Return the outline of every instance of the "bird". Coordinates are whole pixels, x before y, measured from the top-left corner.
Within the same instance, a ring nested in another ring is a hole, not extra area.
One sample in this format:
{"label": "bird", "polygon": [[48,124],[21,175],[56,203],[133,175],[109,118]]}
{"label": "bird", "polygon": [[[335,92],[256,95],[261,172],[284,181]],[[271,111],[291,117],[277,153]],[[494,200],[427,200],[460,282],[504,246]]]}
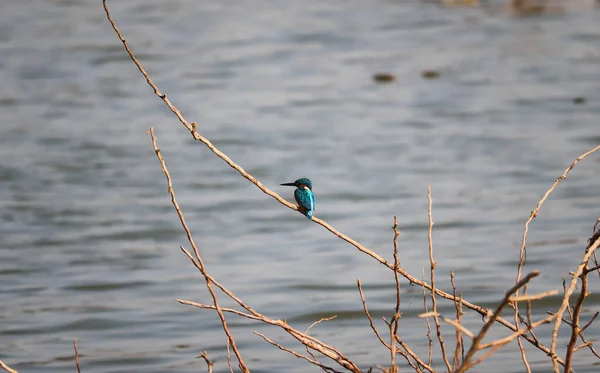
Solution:
{"label": "bird", "polygon": [[312,191],[312,183],[310,179],[306,178],[302,178],[290,183],[284,183],[279,185],[286,186],[295,186],[296,188],[294,195],[296,201],[298,205],[299,211],[304,215],[310,220],[312,220],[313,213],[315,210],[315,197]]}

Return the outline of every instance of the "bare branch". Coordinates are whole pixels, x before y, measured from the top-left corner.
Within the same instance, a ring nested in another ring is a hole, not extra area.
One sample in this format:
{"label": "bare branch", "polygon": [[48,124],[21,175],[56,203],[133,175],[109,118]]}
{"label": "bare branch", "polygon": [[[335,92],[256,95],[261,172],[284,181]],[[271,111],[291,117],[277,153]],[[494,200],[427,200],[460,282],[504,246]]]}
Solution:
{"label": "bare branch", "polygon": [[[298,208],[264,186],[260,182],[213,145],[210,141],[197,133],[198,123],[188,123],[179,111],[158,88],[153,82],[133,53],[111,17],[106,4],[106,0],[103,0],[104,7],[108,19],[127,52],[157,96],[166,104],[188,130],[194,139],[204,144],[216,155],[252,183],[264,193],[270,196],[286,207],[297,211]],[[437,296],[450,300],[457,301],[456,297],[441,290],[423,280],[417,279],[400,267],[387,261],[373,251],[361,245],[356,241],[336,230],[324,221],[314,217],[312,221],[322,226],[337,237],[349,243],[361,252],[369,256],[402,276],[412,283],[414,283],[431,292],[432,298]],[[524,334],[520,336],[534,346],[550,356],[557,364],[564,364],[561,358],[556,355],[555,350],[547,347],[538,341],[535,337]],[[523,240],[519,266],[524,265],[526,236],[529,223],[536,215],[543,202],[561,179],[560,177],[553,186],[542,199],[526,224]],[[474,311],[483,316],[490,314],[490,310],[471,303],[459,297],[459,302],[466,308]],[[515,317],[514,324],[498,316],[495,321],[514,331],[519,331],[520,317]],[[579,161],[600,148],[600,146],[581,156],[564,172],[562,178],[566,177],[566,173],[570,171]],[[199,259],[199,255],[195,252],[197,260],[192,260],[197,267],[204,267]],[[208,284],[212,282],[212,277],[205,277]],[[245,308],[248,312],[253,313],[250,308]],[[215,307],[219,314],[219,306]],[[235,350],[235,346],[231,343],[231,347]],[[191,246],[196,251],[195,244]],[[518,277],[522,276],[520,270]],[[525,352],[521,346],[522,353]],[[518,309],[515,314],[518,315]]]}
{"label": "bare branch", "polygon": [[208,355],[206,351],[202,352],[197,358],[201,358],[204,359],[207,365],[208,369],[208,373],[212,373],[212,369],[215,364],[215,362],[209,360]]}
{"label": "bare branch", "polygon": [[314,322],[308,327],[304,333],[307,334],[308,334],[311,328],[316,325],[324,321],[329,321],[335,319],[337,316],[338,315],[334,315],[330,317],[325,317],[320,319],[320,320]]}
{"label": "bare branch", "polygon": [[[570,297],[576,288],[579,277],[584,270],[586,268],[591,257],[600,244],[600,235],[586,250],[586,252],[576,271],[572,277],[568,288],[565,292],[562,303],[557,312],[557,318],[556,318],[552,334],[551,350],[555,357],[557,342],[558,344],[558,332],[562,319],[563,314],[568,307]],[[555,373],[559,373],[559,362],[553,357],[553,368]],[[565,359],[565,367],[567,367],[567,362]]]}
{"label": "bare branch", "polygon": [[[462,332],[460,328],[456,328],[456,340],[455,351],[453,361],[453,369],[455,370],[460,366],[461,356],[464,361],[464,345],[463,341]],[[456,311],[457,323],[459,325],[461,325],[462,315],[463,317],[462,306],[460,300],[460,296],[457,301],[456,292],[456,287],[455,283],[454,272],[451,270],[450,275],[451,284],[453,289],[454,303]]]}
{"label": "bare branch", "polygon": [[299,358],[307,361],[312,364],[317,366],[328,372],[337,373],[341,373],[331,367],[324,365],[316,360],[300,354],[288,348],[284,347],[268,338],[264,334],[254,331],[254,333],[262,338],[267,342],[278,348],[283,351],[287,352]]}
{"label": "bare branch", "polygon": [[[428,348],[429,353],[428,358],[428,364],[430,365],[432,364],[433,342],[431,336],[431,325],[428,317],[425,318],[427,324],[427,328]],[[423,304],[423,308],[424,306],[425,313],[428,313],[427,300],[425,287],[423,286],[422,285]],[[424,269],[422,269],[422,277],[424,280]]]}
{"label": "bare branch", "polygon": [[553,296],[558,294],[558,290],[552,290],[533,295],[529,295],[515,296],[509,298],[510,303],[526,301],[537,300],[550,296]]}
{"label": "bare branch", "polygon": [[166,177],[168,188],[168,192],[171,197],[171,201],[176,211],[182,226],[187,236],[189,242],[192,247],[195,254],[195,263],[205,279],[207,289],[211,295],[215,308],[220,320],[228,341],[238,361],[241,370],[245,373],[249,373],[250,372],[245,363],[228,328],[227,323],[218,301],[216,294],[213,289],[211,279],[206,270],[196,245],[194,241],[190,230],[186,223],[174,193],[171,177],[161,153],[157,145],[156,138],[152,127],[148,132],[152,139],[152,144],[163,171]]}
{"label": "bare branch", "polygon": [[10,373],[18,373],[17,371],[13,369],[8,366],[1,360],[0,361],[0,368],[1,368]]}
{"label": "bare branch", "polygon": [[[246,318],[260,321],[266,324],[277,326],[281,328],[304,345],[314,350],[335,361],[349,371],[356,373],[361,373],[360,369],[351,361],[338,350],[334,347],[326,344],[316,338],[292,328],[291,326],[284,321],[271,319],[263,315],[259,314],[258,315],[250,314],[229,308],[222,307],[221,310],[225,312],[233,313]],[[178,300],[179,303],[206,309],[215,309],[215,306],[211,305],[201,304],[184,300]]]}
{"label": "bare branch", "polygon": [[[188,129],[194,139],[202,143],[218,157],[222,159],[227,165],[234,169],[243,177],[252,183],[264,193],[270,196],[276,200],[281,204],[293,210],[298,211],[297,206],[287,201],[274,192],[267,188],[259,181],[234,162],[225,154],[217,148],[206,138],[202,136],[197,132],[198,124],[188,122],[171,102],[164,93],[161,92],[145,70],[130,48],[127,42],[117,27],[108,10],[106,0],[102,0],[107,18],[125,49],[129,56],[154,92],[169,108],[176,116],[181,123]],[[360,251],[392,270],[396,270],[399,274],[410,282],[434,292],[436,295],[449,300],[454,300],[453,296],[439,289],[432,289],[431,285],[426,282],[416,278],[401,268],[394,269],[394,264],[387,261],[382,257],[373,251],[363,246],[353,239],[336,230],[323,220],[313,217],[312,222],[316,223],[322,226],[334,235],[350,244]],[[487,315],[491,311],[462,299],[461,301],[463,306],[476,312],[483,316]],[[528,341],[541,350],[546,353],[550,353],[550,349],[545,346],[535,339],[525,337]],[[500,317],[496,320],[506,327],[514,331],[516,327],[512,323]]]}
{"label": "bare branch", "polygon": [[[577,163],[589,155],[599,150],[600,150],[600,146],[598,146],[593,149],[579,156],[575,160],[552,185],[546,192],[530,215],[525,223],[519,257],[517,271],[516,284],[520,281],[522,274],[523,266],[525,265],[526,255],[526,245],[530,222],[537,216],[540,209],[549,196],[556,188],[560,182],[566,178],[568,173],[577,165]],[[550,351],[546,351],[553,360],[554,369],[555,373],[558,373],[558,365],[560,362],[556,354],[556,348],[554,340],[553,342]],[[522,358],[528,373],[532,371],[531,370],[525,356],[525,352],[520,338],[517,339],[521,352]],[[515,312],[514,316],[516,331],[519,329],[519,311],[518,304],[514,303]],[[514,295],[519,296],[518,291]],[[558,323],[561,319],[560,317],[557,320]]]}
{"label": "bare branch", "polygon": [[449,373],[451,373],[452,369],[446,353],[445,345],[441,331],[441,327],[437,313],[437,306],[435,286],[435,269],[437,264],[434,259],[433,254],[433,250],[432,231],[434,223],[432,217],[432,208],[431,187],[429,184],[428,189],[428,216],[429,220],[428,239],[429,252],[430,270],[431,296],[433,317],[436,328],[436,332],[440,345],[443,360]]}
{"label": "bare branch", "polygon": [[491,315],[483,326],[478,334],[473,341],[471,346],[464,360],[461,365],[456,371],[458,373],[463,373],[473,365],[470,364],[476,352],[480,349],[480,345],[483,339],[491,327],[495,320],[500,314],[502,310],[509,302],[509,297],[533,278],[539,275],[539,271],[535,271],[528,274],[508,291],[492,315]]}
{"label": "bare branch", "polygon": [[370,314],[368,310],[362,288],[362,284],[360,280],[361,279],[357,279],[357,283],[358,289],[361,299],[363,305],[363,309],[369,321],[370,325],[371,328],[379,340],[386,348],[391,349],[389,344],[383,340],[383,339],[378,331],[374,325],[374,323]]}
{"label": "bare branch", "polygon": [[75,354],[75,360],[76,366],[78,373],[81,373],[79,361],[79,355],[76,342],[76,338],[73,339],[73,343]]}
{"label": "bare branch", "polygon": [[[393,222],[393,229],[394,233],[393,242],[394,272],[394,276],[396,288],[396,301],[395,312],[389,325],[390,335],[390,339],[391,369],[391,373],[397,373],[397,368],[395,360],[396,352],[396,345],[395,341],[397,336],[398,330],[399,320],[401,316],[400,310],[401,292],[399,278],[397,270],[400,266],[397,240],[400,233],[398,230],[397,217],[394,215]],[[410,365],[411,363],[407,356],[404,356]],[[412,369],[419,370],[418,369],[414,368]]]}

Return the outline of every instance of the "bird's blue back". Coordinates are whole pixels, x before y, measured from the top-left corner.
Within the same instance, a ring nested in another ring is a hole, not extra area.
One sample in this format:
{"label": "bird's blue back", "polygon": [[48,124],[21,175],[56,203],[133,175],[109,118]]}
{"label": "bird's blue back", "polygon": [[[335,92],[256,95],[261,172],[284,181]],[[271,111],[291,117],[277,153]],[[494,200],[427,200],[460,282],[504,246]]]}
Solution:
{"label": "bird's blue back", "polygon": [[311,221],[313,213],[315,209],[315,198],[314,194],[311,190],[307,189],[300,185],[295,191],[294,195],[298,205],[302,207],[305,211],[302,211],[309,220]]}

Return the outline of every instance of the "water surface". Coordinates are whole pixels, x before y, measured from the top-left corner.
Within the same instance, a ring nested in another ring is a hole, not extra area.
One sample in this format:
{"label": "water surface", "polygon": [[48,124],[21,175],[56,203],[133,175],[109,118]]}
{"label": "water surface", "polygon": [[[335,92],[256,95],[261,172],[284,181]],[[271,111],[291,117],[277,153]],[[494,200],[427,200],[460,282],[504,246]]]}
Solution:
{"label": "water surface", "polygon": [[[514,282],[523,224],[545,191],[577,156],[599,144],[600,84],[600,11],[592,6],[576,6],[545,14],[522,16],[508,10],[503,2],[489,2],[477,8],[448,8],[429,2],[304,1],[295,3],[257,0],[210,3],[180,0],[165,2],[109,1],[114,18],[152,78],[202,134],[264,184],[291,200],[293,191],[277,185],[304,176],[312,178],[317,199],[316,215],[391,261],[392,255],[392,217],[397,214],[400,232],[399,244],[402,266],[417,277],[427,267],[427,185],[433,189],[434,244],[439,286],[449,291],[448,274],[453,269],[460,292],[471,301],[492,308]],[[380,317],[391,317],[395,300],[392,274],[354,248],[269,198],[191,138],[139,75],[106,20],[100,1],[7,1],[0,16],[0,359],[21,372],[74,372],[72,338],[78,338],[84,372],[197,372],[206,368],[196,356],[205,349],[216,362],[215,372],[227,372],[224,336],[214,313],[179,305],[176,298],[211,303],[202,278],[177,247],[189,247],[170,202],[163,175],[146,132],[153,125],[182,209],[210,273],[259,311],[303,329],[323,316],[338,315],[337,319],[315,326],[313,334],[340,349],[363,368],[388,364],[389,357],[368,327],[355,284],[361,278],[370,309],[382,331],[386,329]],[[585,159],[550,198],[530,228],[527,270],[542,270],[530,292],[561,288],[561,279],[578,264],[600,204],[600,156]],[[265,343],[251,332],[257,330],[286,345],[303,350],[281,331],[230,316],[229,325],[252,372],[296,372],[319,371]],[[426,357],[425,323],[415,317],[423,311],[420,289],[403,283],[401,334],[414,350]],[[514,344],[496,354],[486,365],[485,372],[523,372]],[[592,372],[596,361],[586,350],[577,354],[578,372]],[[548,359],[528,346],[533,370],[549,371]],[[396,75],[395,83],[376,85],[371,76],[382,71]],[[560,300],[556,297],[534,307],[534,318],[541,317]],[[600,308],[597,298],[590,298],[586,318]],[[467,317],[467,326],[477,331],[481,318]],[[440,71],[437,79],[423,79],[422,70]],[[444,327],[447,341],[453,346],[453,329]],[[591,340],[600,336],[594,327],[585,332]],[[442,304],[440,310],[452,316],[452,304]],[[501,337],[508,332],[498,327],[490,336]],[[572,102],[578,96],[587,99],[582,105]],[[538,333],[547,342],[548,330]]]}

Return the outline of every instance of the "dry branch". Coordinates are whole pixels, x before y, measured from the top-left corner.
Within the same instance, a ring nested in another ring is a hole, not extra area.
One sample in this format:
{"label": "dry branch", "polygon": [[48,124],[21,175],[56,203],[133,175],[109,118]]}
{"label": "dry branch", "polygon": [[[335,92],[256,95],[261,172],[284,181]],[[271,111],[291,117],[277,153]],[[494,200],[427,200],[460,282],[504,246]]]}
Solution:
{"label": "dry branch", "polygon": [[488,319],[481,329],[480,331],[473,341],[471,346],[459,368],[456,371],[456,373],[463,373],[472,366],[471,362],[476,352],[480,350],[480,345],[483,339],[491,327],[495,320],[500,314],[502,310],[509,302],[509,297],[526,284],[533,278],[539,275],[539,271],[535,271],[527,275],[507,292],[503,299],[494,312]]}
{"label": "dry branch", "polygon": [[152,127],[148,132],[152,139],[152,144],[163,171],[167,179],[168,191],[171,197],[171,201],[176,211],[182,226],[186,233],[189,242],[192,247],[195,254],[195,263],[198,269],[205,278],[206,286],[212,298],[215,309],[218,315],[227,338],[227,340],[237,358],[240,369],[245,373],[250,373],[239,351],[228,327],[223,312],[220,307],[216,294],[213,289],[211,278],[207,272],[189,228],[186,223],[183,215],[176,199],[173,188],[171,177],[159,148],[157,147],[156,138]]}
{"label": "dry branch", "polygon": [[[221,307],[221,311],[231,313],[253,320],[260,321],[266,324],[277,326],[281,328],[304,345],[317,352],[333,360],[348,370],[355,373],[361,373],[360,369],[351,361],[338,350],[334,347],[326,344],[316,338],[295,329],[284,321],[271,319],[261,314],[257,313],[257,315],[246,313],[230,308]],[[185,300],[178,299],[179,303],[205,309],[215,309],[215,305],[207,305]]]}
{"label": "dry branch", "polygon": [[76,366],[78,373],[81,373],[79,361],[79,353],[77,348],[76,339],[75,337],[73,340],[73,345],[75,353],[75,360]]}
{"label": "dry branch", "polygon": [[[393,229],[394,235],[393,240],[394,276],[396,288],[396,299],[395,312],[389,325],[390,335],[391,372],[392,373],[397,373],[397,368],[395,360],[396,350],[396,339],[398,331],[399,321],[401,315],[400,311],[401,293],[399,278],[397,270],[400,266],[398,251],[398,245],[397,240],[400,233],[398,230],[397,217],[394,215],[393,222]],[[409,364],[415,370],[419,372],[420,370],[412,365],[411,361],[405,353],[401,351],[398,352],[403,355]]]}
{"label": "dry branch", "polygon": [[[587,266],[589,260],[600,244],[600,236],[586,249],[586,252],[582,260],[574,274],[573,274],[568,288],[565,292],[562,303],[556,314],[556,318],[552,334],[552,339],[551,350],[556,357],[556,348],[558,341],[558,332],[562,319],[563,314],[568,307],[570,297],[576,288],[579,277]],[[555,373],[559,373],[559,362],[553,358],[553,368]],[[565,360],[565,368],[567,368],[567,363]]]}
{"label": "dry branch", "polygon": [[18,373],[17,371],[13,369],[8,366],[1,360],[0,361],[0,368],[1,368],[10,373]]}
{"label": "dry branch", "polygon": [[340,372],[331,367],[322,364],[315,359],[311,359],[310,357],[300,354],[273,341],[267,337],[263,334],[256,331],[253,333],[263,338],[267,342],[276,347],[297,357],[298,358],[303,359],[314,365],[318,366],[327,372],[340,373]]}
{"label": "dry branch", "polygon": [[432,231],[434,223],[432,217],[432,206],[431,187],[429,184],[428,189],[428,217],[429,221],[428,238],[430,269],[431,296],[433,317],[436,328],[436,332],[440,345],[443,360],[449,373],[452,373],[452,368],[448,359],[443,338],[441,331],[441,327],[437,313],[437,304],[435,286],[435,269],[437,264],[434,259],[433,254],[433,248]]}
{"label": "dry branch", "polygon": [[197,358],[202,358],[206,362],[208,370],[208,373],[212,373],[213,366],[215,365],[215,362],[209,360],[208,355],[206,351],[202,352]]}
{"label": "dry branch", "polygon": [[362,288],[362,284],[360,280],[361,279],[357,279],[357,283],[358,289],[363,306],[363,309],[369,321],[370,325],[371,328],[379,340],[386,348],[391,349],[389,344],[383,340],[383,339],[378,331],[375,326],[371,316],[368,310]]}
{"label": "dry branch", "polygon": [[[125,49],[129,56],[154,92],[169,108],[176,116],[181,123],[186,127],[194,139],[202,143],[210,149],[214,154],[220,158],[229,166],[237,171],[243,177],[252,183],[264,193],[275,199],[283,205],[293,210],[298,211],[297,206],[288,202],[276,193],[267,188],[260,182],[213,145],[208,139],[200,135],[197,131],[198,124],[194,123],[190,124],[182,115],[178,109],[172,104],[165,94],[160,91],[133,53],[111,16],[105,0],[103,0],[104,7],[107,18]],[[323,220],[314,217],[311,221],[322,226],[335,236],[347,242],[363,253],[374,259],[387,267],[391,270],[395,270],[408,281],[435,293],[436,295],[449,300],[455,300],[452,295],[436,288],[432,288],[430,284],[413,276],[402,268],[394,268],[393,264],[387,261],[377,253],[363,246],[353,239],[336,230]],[[461,298],[462,306],[478,313],[484,316],[492,311],[462,299]],[[552,355],[550,349],[535,339],[528,336],[522,336],[536,347],[547,354]],[[503,318],[498,317],[497,322],[515,332],[517,327]],[[562,360],[559,357],[553,356],[562,364]]]}
{"label": "dry branch", "polygon": [[[493,315],[484,326],[488,328],[496,322],[513,331],[511,338],[517,338],[526,370],[530,370],[525,355],[525,351],[521,342],[521,337],[551,357],[556,373],[559,365],[567,365],[556,353],[556,336],[563,314],[568,303],[568,295],[573,294],[572,285],[565,293],[565,297],[560,309],[552,319],[556,318],[551,348],[542,344],[531,331],[536,325],[540,325],[546,319],[533,323],[531,319],[531,309],[528,303],[537,296],[526,296],[526,283],[523,289],[523,296],[519,296],[519,286],[515,290],[515,296],[511,299],[506,299],[507,303],[512,301],[515,308],[515,319],[514,324],[485,308],[456,297],[456,289],[452,295],[435,287],[435,265],[432,243],[431,188],[428,188],[429,209],[428,207],[429,229],[428,235],[431,283],[416,278],[400,267],[397,251],[397,233],[395,227],[394,250],[394,263],[390,263],[378,254],[338,231],[323,220],[313,217],[313,222],[320,225],[337,237],[349,243],[364,254],[374,259],[394,272],[397,290],[397,303],[393,319],[389,324],[390,330],[390,344],[383,342],[391,351],[393,373],[395,370],[395,357],[396,341],[402,341],[397,337],[398,323],[400,316],[400,286],[398,275],[422,287],[423,291],[430,291],[434,321],[446,369],[451,373],[452,369],[447,357],[438,317],[436,297],[440,297],[454,302],[458,312],[463,307],[485,316]],[[184,252],[204,276],[208,288],[213,298],[214,306],[203,307],[216,310],[221,320],[227,339],[227,347],[231,346],[243,372],[248,371],[229,331],[222,311],[231,312],[220,307],[212,287],[212,283],[223,291],[249,313],[232,310],[243,316],[281,327],[307,347],[315,350],[334,360],[350,371],[359,372],[355,364],[348,360],[336,349],[292,328],[284,322],[267,318],[251,308],[217,282],[206,272],[198,251],[175,200],[169,176],[157,146],[153,133],[151,133],[155,150],[167,178],[171,197],[194,252],[195,258],[182,248]],[[288,202],[265,186],[213,145],[210,141],[198,133],[198,123],[188,123],[180,112],[156,86],[133,53],[111,17],[105,0],[103,0],[106,16],[126,51],[155,93],[169,108],[187,129],[195,140],[201,142],[228,165],[266,194],[292,210],[298,210],[297,206]],[[536,216],[543,203],[558,184],[577,163],[590,154],[600,149],[598,146],[577,158],[556,181],[540,201],[525,224],[518,264],[517,286],[520,282],[526,255],[526,239],[530,223]],[[460,325],[460,317],[457,315],[457,322],[452,321],[457,329],[457,345],[454,364],[457,364],[459,338],[458,333],[467,330]],[[586,261],[584,266],[579,268],[570,285],[576,284],[578,279],[584,272],[598,269],[600,274],[600,268],[589,269]],[[527,321],[519,314],[517,301],[527,300]],[[421,366],[430,366],[432,358],[429,320],[427,320],[430,345],[429,364],[425,365],[408,353]],[[465,365],[473,356],[466,355],[459,368]],[[571,334],[582,337],[583,329]],[[494,349],[500,346],[500,342],[490,347]],[[521,323],[527,326],[524,330],[520,327]],[[361,293],[365,310],[367,306]],[[580,348],[572,344],[572,350]],[[370,319],[371,327],[377,333]],[[405,351],[408,349],[399,342]],[[595,255],[595,249],[589,255]],[[577,329],[577,322],[572,323]],[[426,299],[424,305],[427,313]],[[477,345],[474,340],[472,348]],[[588,345],[584,340],[583,346]],[[478,363],[481,359],[470,365]]]}
{"label": "dry branch", "polygon": [[[456,340],[455,351],[453,361],[453,369],[455,370],[459,367],[461,359],[464,360],[464,345],[463,340],[462,333],[460,328],[456,328]],[[457,301],[455,280],[453,270],[450,273],[450,279],[453,290],[454,302],[455,308],[456,310],[457,324],[461,326],[461,322],[463,314],[461,302]]]}
{"label": "dry branch", "polygon": [[[531,212],[529,217],[525,223],[523,233],[517,268],[516,284],[520,281],[522,274],[523,266],[525,265],[526,255],[526,245],[529,226],[533,219],[537,217],[538,212],[551,193],[555,190],[559,183],[567,177],[567,175],[578,163],[589,155],[599,150],[600,150],[600,145],[575,158],[576,159],[570,166],[566,168],[562,175],[558,177],[558,178],[539,201],[535,209]],[[546,351],[553,361],[554,369],[555,373],[558,373],[558,364],[565,365],[556,355],[556,347],[554,341],[549,352]],[[519,347],[521,351],[522,358],[528,373],[532,372],[531,371],[525,355],[525,351],[520,338],[517,339]],[[518,304],[514,303],[514,316],[516,331],[518,331],[520,319]],[[531,325],[530,314],[530,307],[528,303],[528,321]],[[518,290],[515,295],[515,297],[519,295]],[[557,322],[562,318],[558,317]],[[537,338],[533,338],[538,343]]]}

